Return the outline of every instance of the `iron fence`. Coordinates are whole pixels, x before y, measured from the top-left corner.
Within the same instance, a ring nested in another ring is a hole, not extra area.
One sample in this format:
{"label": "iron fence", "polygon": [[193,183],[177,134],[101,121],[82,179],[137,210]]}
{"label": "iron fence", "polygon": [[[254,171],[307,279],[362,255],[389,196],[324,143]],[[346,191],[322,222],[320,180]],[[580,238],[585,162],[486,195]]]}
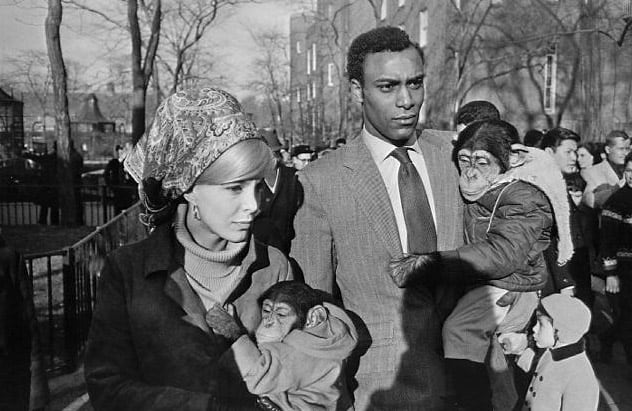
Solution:
{"label": "iron fence", "polygon": [[70,247],[45,253],[29,254],[25,257],[33,283],[36,309],[48,370],[52,372],[75,370],[78,359],[85,346],[92,314],[96,291],[96,283],[106,255],[119,246],[144,238],[147,234],[144,226],[140,223],[138,218],[140,207],[137,203]]}
{"label": "iron fence", "polygon": [[[38,185],[0,185],[0,225],[12,226],[17,225],[40,224],[58,224],[60,220],[60,212],[56,186]],[[83,225],[94,226],[103,225],[116,214],[113,189],[102,184],[84,185],[77,188],[76,195],[78,195],[78,216]],[[127,185],[124,189],[130,189]],[[135,188],[131,188],[134,192],[135,195]]]}

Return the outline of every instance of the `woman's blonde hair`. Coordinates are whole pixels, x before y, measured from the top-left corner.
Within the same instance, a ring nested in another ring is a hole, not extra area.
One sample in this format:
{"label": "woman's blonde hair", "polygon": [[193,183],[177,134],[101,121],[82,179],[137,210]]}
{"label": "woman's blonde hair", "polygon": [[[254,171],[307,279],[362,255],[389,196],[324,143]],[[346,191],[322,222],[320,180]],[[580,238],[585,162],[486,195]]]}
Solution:
{"label": "woman's blonde hair", "polygon": [[272,151],[264,141],[256,139],[249,139],[240,142],[232,146],[223,153],[210,165],[205,169],[195,182],[194,185],[204,184],[213,185],[224,184],[228,183],[253,179],[260,179],[273,170],[275,166],[275,160]]}

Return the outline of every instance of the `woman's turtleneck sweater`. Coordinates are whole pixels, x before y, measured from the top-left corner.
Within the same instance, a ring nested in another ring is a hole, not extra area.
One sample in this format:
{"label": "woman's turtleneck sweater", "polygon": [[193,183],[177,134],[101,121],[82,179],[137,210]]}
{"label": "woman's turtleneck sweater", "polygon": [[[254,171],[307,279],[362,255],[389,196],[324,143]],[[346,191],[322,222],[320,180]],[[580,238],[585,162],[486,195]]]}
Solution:
{"label": "woman's turtleneck sweater", "polygon": [[230,294],[241,280],[241,262],[248,242],[236,243],[229,242],[225,250],[219,251],[213,251],[200,246],[193,238],[186,225],[187,204],[180,204],[177,210],[174,228],[176,237],[184,249],[184,268],[189,282],[194,291],[198,294],[207,310],[217,303],[223,305]]}

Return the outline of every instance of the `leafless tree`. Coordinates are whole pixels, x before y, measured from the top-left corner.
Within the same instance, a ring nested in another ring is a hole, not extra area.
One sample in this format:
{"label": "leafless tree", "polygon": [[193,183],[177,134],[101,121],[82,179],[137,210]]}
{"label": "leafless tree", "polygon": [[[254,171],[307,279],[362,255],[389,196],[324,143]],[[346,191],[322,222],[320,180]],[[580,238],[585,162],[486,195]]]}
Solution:
{"label": "leafless tree", "polygon": [[61,223],[65,225],[75,225],[79,223],[76,207],[75,192],[73,185],[73,171],[71,167],[71,139],[70,120],[68,112],[67,85],[67,75],[61,48],[60,31],[63,10],[61,0],[48,0],[48,13],[45,23],[45,31],[47,48],[49,57],[52,77],[55,106],[57,152],[57,179],[59,186],[59,192],[61,215]]}
{"label": "leafless tree", "polygon": [[273,126],[277,131],[279,137],[282,141],[286,141],[286,137],[289,133],[286,114],[289,95],[289,57],[287,53],[288,40],[286,35],[275,29],[264,29],[256,31],[250,31],[251,36],[257,48],[258,53],[252,64],[252,70],[256,79],[248,84],[250,88],[257,91],[264,97],[269,110]]}

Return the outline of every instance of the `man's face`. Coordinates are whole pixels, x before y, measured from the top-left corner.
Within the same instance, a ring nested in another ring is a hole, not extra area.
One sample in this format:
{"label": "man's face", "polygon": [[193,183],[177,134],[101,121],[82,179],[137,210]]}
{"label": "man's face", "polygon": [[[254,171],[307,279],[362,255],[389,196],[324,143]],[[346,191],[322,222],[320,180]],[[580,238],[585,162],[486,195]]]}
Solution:
{"label": "man's face", "polygon": [[611,146],[606,146],[605,151],[607,155],[608,160],[612,163],[616,165],[623,165],[626,156],[630,151],[630,139],[625,139],[621,137],[615,138],[615,144]]}
{"label": "man's face", "polygon": [[560,145],[554,149],[547,149],[554,159],[560,170],[564,173],[569,174],[577,171],[577,142],[573,140],[567,139],[561,141]]}
{"label": "man's face", "polygon": [[632,188],[632,161],[628,161],[625,166],[624,172],[624,176],[626,184],[631,188]]}
{"label": "man's face", "polygon": [[364,66],[364,84],[360,84],[357,80],[352,80],[352,89],[356,100],[363,104],[363,110],[365,126],[369,132],[379,138],[397,145],[412,144],[416,137],[415,128],[418,122],[419,113],[424,99],[424,89],[423,84],[424,68],[420,54],[415,48],[411,47],[398,52],[381,52],[368,54],[365,59]]}

